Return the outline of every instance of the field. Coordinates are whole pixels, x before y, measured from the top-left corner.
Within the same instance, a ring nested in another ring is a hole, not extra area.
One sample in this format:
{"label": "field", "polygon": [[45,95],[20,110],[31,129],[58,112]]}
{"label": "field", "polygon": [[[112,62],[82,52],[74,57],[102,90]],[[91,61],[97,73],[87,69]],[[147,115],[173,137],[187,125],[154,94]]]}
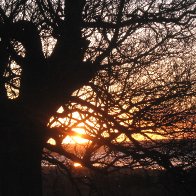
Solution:
{"label": "field", "polygon": [[[114,172],[109,175],[92,172],[84,168],[74,168],[69,175],[69,173],[64,173],[57,168],[58,167],[52,166],[54,167],[47,167],[43,168],[43,188],[44,196],[174,196],[196,196],[196,170],[188,171],[186,173],[180,180],[179,176],[177,181],[170,175],[162,171],[154,170],[148,171],[139,169],[137,170],[133,170],[123,169],[119,171]],[[70,178],[70,174],[73,176]]]}

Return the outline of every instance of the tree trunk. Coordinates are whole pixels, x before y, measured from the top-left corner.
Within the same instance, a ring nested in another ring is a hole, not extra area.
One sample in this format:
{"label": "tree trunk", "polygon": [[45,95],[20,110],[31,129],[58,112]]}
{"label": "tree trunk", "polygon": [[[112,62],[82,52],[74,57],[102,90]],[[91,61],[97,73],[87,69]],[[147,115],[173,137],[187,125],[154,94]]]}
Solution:
{"label": "tree trunk", "polygon": [[18,126],[19,123],[14,125],[5,127],[5,125],[3,129],[1,125],[1,148],[0,153],[1,151],[0,166],[0,196],[42,196],[42,189],[41,166],[42,146],[41,137],[38,131],[33,131],[32,125],[27,126],[26,122],[24,126]]}

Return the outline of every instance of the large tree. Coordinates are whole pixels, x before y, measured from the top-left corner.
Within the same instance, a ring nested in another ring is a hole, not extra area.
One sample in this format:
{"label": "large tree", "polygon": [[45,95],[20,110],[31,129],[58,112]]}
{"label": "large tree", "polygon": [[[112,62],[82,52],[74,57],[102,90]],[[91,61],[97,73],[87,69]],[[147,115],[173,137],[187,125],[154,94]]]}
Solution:
{"label": "large tree", "polygon": [[[160,147],[168,146],[167,141],[172,141],[176,138],[181,139],[188,138],[187,142],[194,142],[195,134],[194,130],[195,112],[195,70],[194,66],[195,46],[195,9],[196,4],[194,0],[150,0],[146,1],[122,0],[37,0],[2,0],[0,4],[0,105],[1,147],[0,151],[1,191],[2,195],[27,195],[37,196],[42,195],[41,186],[41,164],[43,148],[62,154],[68,159],[93,169],[107,169],[111,166],[116,167],[128,165],[129,167],[144,166],[155,166],[170,170],[176,166],[172,163],[176,157],[184,157],[184,153],[174,147],[170,152]],[[80,126],[84,131],[83,137],[89,140],[85,148],[76,153],[61,142],[68,135],[75,134],[74,129]],[[47,142],[49,138],[53,138],[57,144],[53,145]],[[195,161],[193,156],[189,165],[194,165]],[[61,111],[56,112],[61,105]]]}

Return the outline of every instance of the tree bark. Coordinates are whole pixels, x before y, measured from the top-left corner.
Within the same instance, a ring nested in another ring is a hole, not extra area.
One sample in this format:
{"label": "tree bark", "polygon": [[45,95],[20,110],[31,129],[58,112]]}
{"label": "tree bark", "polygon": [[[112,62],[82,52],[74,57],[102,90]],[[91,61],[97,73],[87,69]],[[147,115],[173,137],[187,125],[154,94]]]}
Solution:
{"label": "tree bark", "polygon": [[[49,119],[52,114],[63,102],[68,100],[73,91],[84,85],[92,75],[87,77],[91,66],[84,66],[83,57],[87,40],[83,39],[81,31],[82,11],[85,1],[69,1],[66,1],[66,11],[67,18],[63,23],[60,31],[57,32],[58,36],[58,40],[54,50],[50,57],[46,59],[43,53],[39,31],[34,23],[30,21],[20,21],[13,23],[3,24],[0,33],[2,40],[16,40],[22,43],[25,50],[25,57],[23,58],[15,52],[14,47],[9,51],[9,55],[15,62],[21,66],[22,72],[20,83],[20,91],[19,96],[16,101],[7,99],[5,86],[5,82],[2,82],[0,89],[2,91],[0,95],[0,116],[4,116],[0,120],[0,170],[1,174],[0,179],[0,196],[42,196],[42,190],[41,167],[41,161],[43,144],[47,141],[45,131]],[[5,80],[3,74],[5,70],[3,68],[0,72],[0,82]],[[0,49],[7,53],[7,48],[3,44]],[[3,58],[1,58],[3,64],[7,65]],[[1,96],[3,91],[6,96]]]}
{"label": "tree bark", "polygon": [[[13,121],[6,125],[1,122],[1,137],[0,141],[1,145],[0,171],[0,196],[42,196],[42,185],[41,168],[42,146],[42,141],[37,127],[28,122],[24,124],[24,120],[19,121],[18,119],[14,123]],[[6,122],[5,118],[3,122]]]}

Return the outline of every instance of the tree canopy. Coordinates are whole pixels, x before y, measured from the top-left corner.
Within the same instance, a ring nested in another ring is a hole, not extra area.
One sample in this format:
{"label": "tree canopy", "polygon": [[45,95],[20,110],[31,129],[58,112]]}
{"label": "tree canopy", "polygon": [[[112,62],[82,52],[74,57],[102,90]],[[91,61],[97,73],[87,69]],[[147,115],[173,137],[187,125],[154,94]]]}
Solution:
{"label": "tree canopy", "polygon": [[[194,0],[101,0],[16,0],[2,0],[0,6],[0,105],[1,109],[0,113],[4,115],[4,122],[10,122],[15,123],[19,121],[26,127],[32,126],[31,135],[38,135],[41,139],[44,147],[49,151],[56,152],[66,157],[68,161],[79,162],[86,167],[94,169],[105,169],[123,167],[160,167],[168,170],[177,166],[183,168],[195,166],[195,155],[186,152],[195,149],[195,84],[196,80],[195,53],[195,16],[196,4]],[[80,136],[88,141],[81,145],[76,144],[75,149],[62,141],[69,135],[74,136],[79,128],[84,132]],[[52,137],[55,141],[55,145],[46,142]],[[54,159],[44,155],[47,160],[54,161]],[[21,138],[21,133],[16,132],[17,137]]]}

